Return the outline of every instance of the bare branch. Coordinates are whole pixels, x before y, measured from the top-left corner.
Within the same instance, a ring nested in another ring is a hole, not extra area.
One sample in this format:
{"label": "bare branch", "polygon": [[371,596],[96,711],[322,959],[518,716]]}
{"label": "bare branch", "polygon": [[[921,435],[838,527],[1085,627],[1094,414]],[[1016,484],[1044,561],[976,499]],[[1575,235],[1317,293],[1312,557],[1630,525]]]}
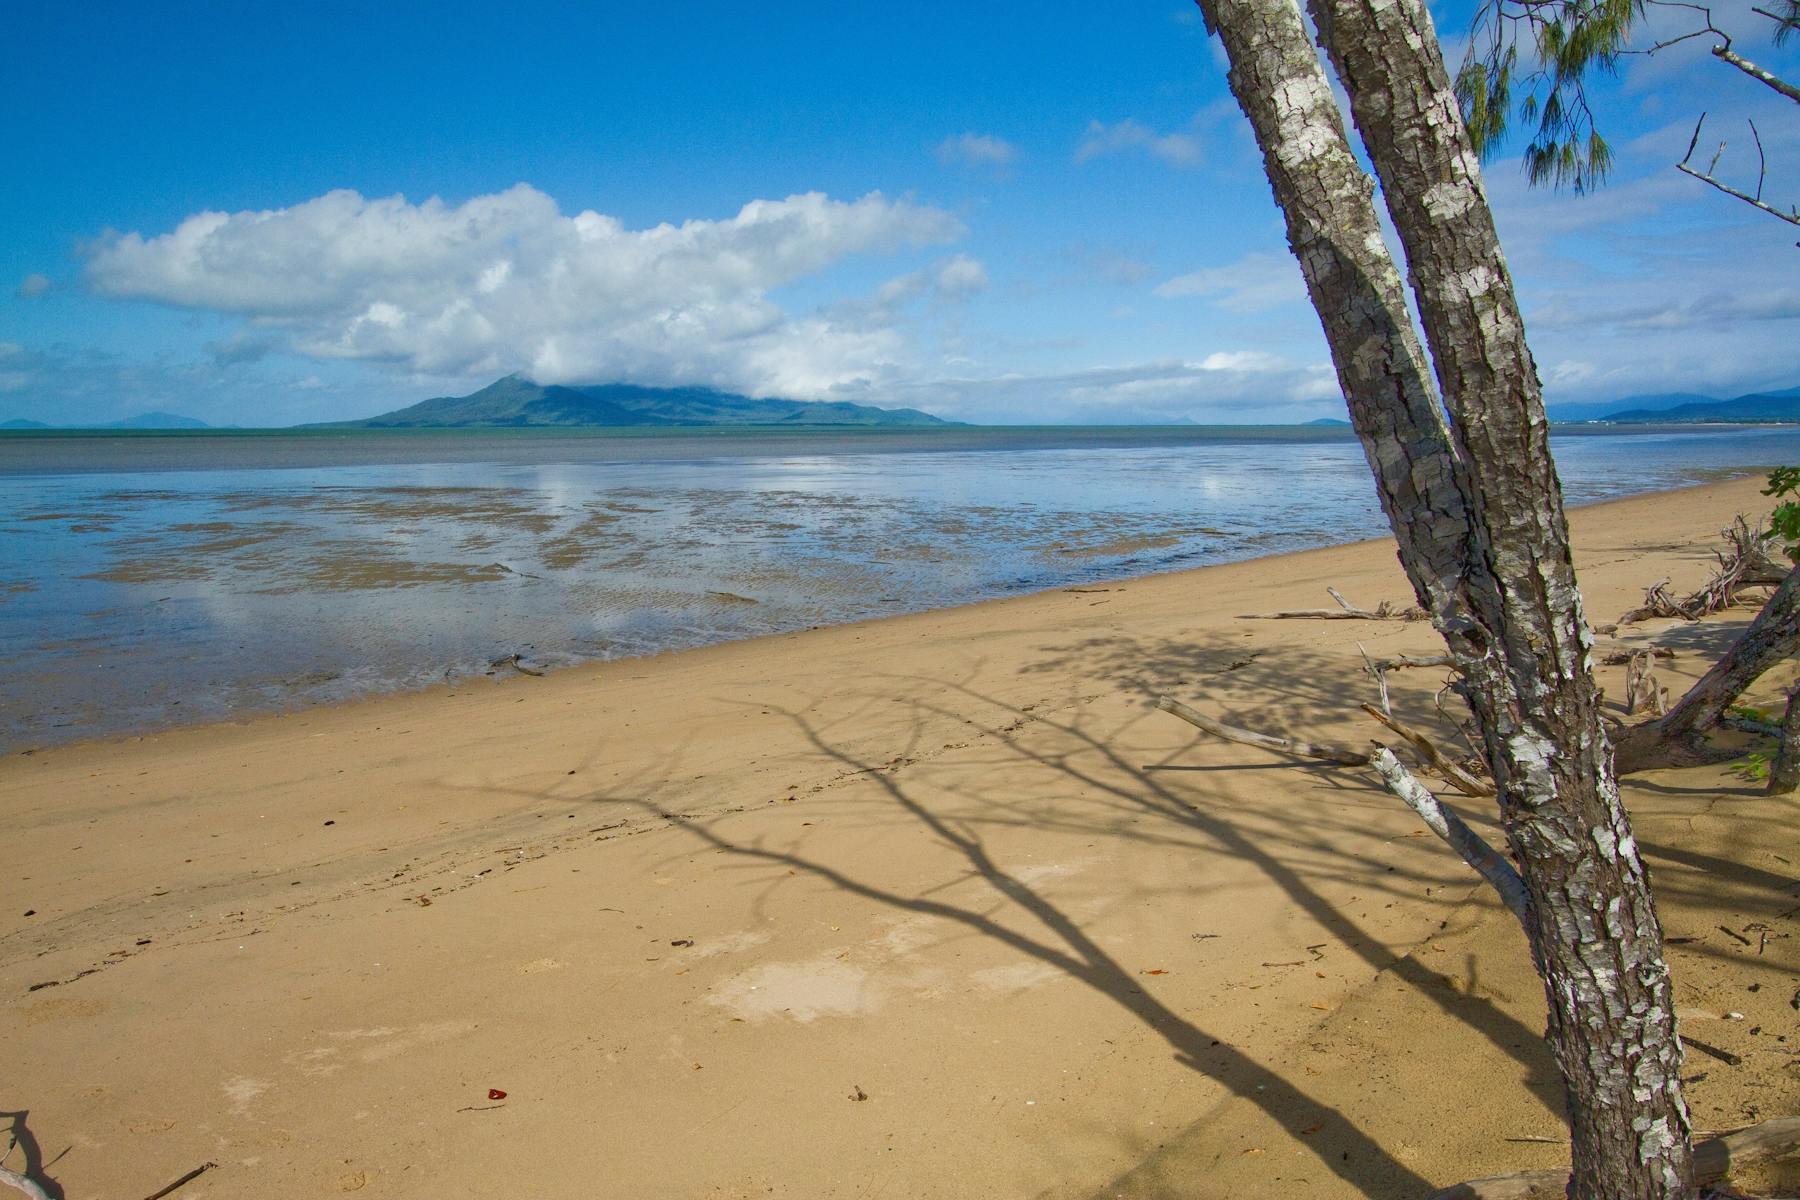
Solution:
{"label": "bare branch", "polygon": [[1298,757],[1317,759],[1345,766],[1364,766],[1370,763],[1372,754],[1325,746],[1319,746],[1299,740],[1263,734],[1227,725],[1169,697],[1160,697],[1155,706],[1207,732],[1224,739]]}
{"label": "bare branch", "polygon": [[1475,777],[1443,753],[1429,737],[1370,705],[1363,705],[1364,710],[1386,727],[1406,740],[1429,766],[1438,772],[1460,791],[1469,796],[1494,796],[1495,788],[1490,782]]}
{"label": "bare branch", "polygon": [[8,1185],[34,1200],[50,1200],[48,1193],[38,1184],[22,1175],[0,1166],[0,1184]]}
{"label": "bare branch", "polygon": [[1418,782],[1388,749],[1382,747],[1369,760],[1388,789],[1405,803],[1470,866],[1492,885],[1508,908],[1530,933],[1529,902],[1525,885],[1512,864]]}
{"label": "bare branch", "polygon": [[1800,104],[1800,88],[1783,80],[1735,52],[1727,44],[1713,47],[1713,55],[1790,99]]}
{"label": "bare branch", "polygon": [[1755,194],[1756,201],[1760,202],[1766,175],[1766,156],[1759,132],[1756,127],[1753,120],[1747,120],[1759,155],[1759,171],[1758,182]]}
{"label": "bare branch", "polygon": [[[1366,754],[1260,733],[1226,725],[1168,697],[1160,697],[1156,706],[1220,738],[1280,753],[1326,761],[1344,766],[1373,766],[1385,786],[1411,808],[1453,850],[1495,888],[1504,903],[1526,927],[1529,935],[1527,894],[1524,883],[1511,863],[1425,788],[1385,746]],[[1379,710],[1367,705],[1366,709],[1379,717]],[[1390,725],[1403,735],[1411,737],[1396,725]]]}
{"label": "bare branch", "polygon": [[1684,163],[1679,163],[1677,169],[1726,194],[1743,201],[1784,221],[1800,226],[1800,213],[1784,212],[1752,196],[1730,186],[1709,175],[1695,171]]}

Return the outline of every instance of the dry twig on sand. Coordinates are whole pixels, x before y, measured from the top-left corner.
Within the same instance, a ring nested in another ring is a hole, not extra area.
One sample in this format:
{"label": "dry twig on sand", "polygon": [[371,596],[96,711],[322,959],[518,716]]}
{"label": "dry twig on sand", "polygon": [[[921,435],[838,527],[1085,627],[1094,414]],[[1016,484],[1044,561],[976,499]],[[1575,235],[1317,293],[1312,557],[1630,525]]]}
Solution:
{"label": "dry twig on sand", "polygon": [[1416,607],[1396,610],[1388,601],[1382,601],[1374,610],[1364,609],[1352,604],[1335,588],[1327,587],[1327,592],[1338,605],[1337,609],[1314,609],[1288,610],[1262,614],[1242,614],[1240,619],[1274,620],[1281,619],[1358,620],[1389,620],[1412,621],[1424,619],[1428,615]]}

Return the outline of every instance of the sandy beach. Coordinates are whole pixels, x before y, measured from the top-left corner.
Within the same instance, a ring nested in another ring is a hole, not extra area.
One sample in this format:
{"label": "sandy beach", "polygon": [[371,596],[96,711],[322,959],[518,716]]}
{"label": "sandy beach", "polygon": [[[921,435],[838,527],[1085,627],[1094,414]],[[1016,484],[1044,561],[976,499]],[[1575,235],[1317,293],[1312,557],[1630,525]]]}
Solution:
{"label": "sandy beach", "polygon": [[[1253,621],[1241,614],[1328,604],[1327,585],[1364,604],[1411,602],[1389,542],[1370,542],[915,615],[134,738],[59,747],[0,759],[9,869],[0,885],[0,1105],[29,1139],[11,1153],[81,1200],[139,1200],[209,1161],[175,1196],[196,1197],[935,1197],[1393,1196],[1562,1159],[1559,1085],[1541,1040],[1544,1003],[1519,930],[1482,884],[1365,772],[1301,764],[1208,738],[1149,705],[1164,692],[1239,724],[1356,745],[1381,732],[1356,709],[1375,694],[1357,655],[1432,651],[1425,623]],[[1798,1110],[1800,807],[1721,767],[1632,776],[1624,787],[1670,937],[1696,1128],[1719,1129]],[[1664,575],[1682,592],[1704,580],[1718,532],[1735,513],[1768,511],[1753,479],[1584,507],[1572,516],[1589,619],[1610,622]],[[1647,622],[1600,641],[1672,646],[1662,677],[1678,693],[1753,612],[1701,623]],[[1395,673],[1395,712],[1448,736],[1431,703],[1441,672]],[[1489,807],[1456,800],[1466,817],[1491,832]],[[1753,693],[1768,699],[1793,681],[1785,667]],[[1623,666],[1601,676],[1622,697]]]}

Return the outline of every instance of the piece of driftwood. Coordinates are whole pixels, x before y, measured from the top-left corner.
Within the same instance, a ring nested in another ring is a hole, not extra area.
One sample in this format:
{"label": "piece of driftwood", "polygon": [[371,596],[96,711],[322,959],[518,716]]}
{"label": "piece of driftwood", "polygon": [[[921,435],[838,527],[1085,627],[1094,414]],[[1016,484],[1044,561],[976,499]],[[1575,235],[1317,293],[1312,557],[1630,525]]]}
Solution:
{"label": "piece of driftwood", "polygon": [[1362,753],[1254,732],[1221,723],[1171,698],[1160,697],[1156,707],[1220,738],[1280,753],[1331,762],[1343,766],[1373,766],[1384,785],[1425,821],[1426,825],[1495,888],[1508,908],[1522,921],[1526,921],[1526,890],[1514,867],[1413,777],[1386,746]]}
{"label": "piece of driftwood", "polygon": [[[1734,1169],[1758,1162],[1790,1157],[1800,1150],[1800,1117],[1783,1117],[1697,1143],[1694,1149],[1694,1183],[1703,1187],[1728,1178]],[[1467,1181],[1433,1193],[1427,1200],[1563,1200],[1569,1175],[1566,1170],[1541,1170]]]}
{"label": "piece of driftwood", "polygon": [[22,1175],[4,1167],[0,1167],[0,1183],[15,1189],[33,1200],[50,1200],[49,1194],[38,1184]]}
{"label": "piece of driftwood", "polygon": [[1740,593],[1751,586],[1778,586],[1791,568],[1779,562],[1771,551],[1778,540],[1773,532],[1759,525],[1753,526],[1740,514],[1730,527],[1720,532],[1726,547],[1714,552],[1716,561],[1712,575],[1702,587],[1679,601],[1668,590],[1669,578],[1647,588],[1643,605],[1621,616],[1619,624],[1629,624],[1652,618],[1693,620],[1725,610],[1740,602]]}
{"label": "piece of driftwood", "polygon": [[1314,759],[1346,766],[1367,766],[1372,754],[1327,746],[1320,746],[1297,739],[1268,735],[1224,724],[1169,697],[1160,697],[1156,706],[1205,731],[1223,739],[1297,757]]}
{"label": "piece of driftwood", "polygon": [[1363,708],[1365,712],[1409,743],[1429,767],[1438,772],[1462,793],[1472,796],[1493,796],[1496,790],[1490,782],[1476,777],[1442,752],[1429,737],[1373,706],[1365,704]]}
{"label": "piece of driftwood", "polygon": [[1675,650],[1665,647],[1636,647],[1609,652],[1601,656],[1600,661],[1602,665],[1626,665],[1639,656],[1647,654],[1659,659],[1673,659],[1676,655]]}
{"label": "piece of driftwood", "polygon": [[217,1162],[207,1161],[198,1167],[191,1170],[165,1187],[145,1198],[145,1200],[162,1200],[196,1178],[217,1167]]}
{"label": "piece of driftwood", "polygon": [[1630,657],[1627,664],[1627,685],[1626,710],[1628,715],[1636,715],[1641,708],[1648,708],[1654,716],[1661,717],[1667,713],[1669,692],[1656,678],[1653,667],[1654,657],[1650,651],[1639,651]]}
{"label": "piece of driftwood", "polygon": [[1381,748],[1372,755],[1370,764],[1382,778],[1384,784],[1410,808],[1471,867],[1493,886],[1503,902],[1530,934],[1528,897],[1525,884],[1511,863],[1411,776],[1389,749]]}
{"label": "piece of driftwood", "polygon": [[1423,619],[1426,614],[1418,608],[1396,609],[1387,601],[1383,601],[1374,610],[1364,609],[1352,604],[1335,588],[1327,587],[1327,592],[1338,605],[1337,609],[1313,609],[1289,610],[1260,614],[1242,614],[1240,619],[1390,620],[1410,621]]}

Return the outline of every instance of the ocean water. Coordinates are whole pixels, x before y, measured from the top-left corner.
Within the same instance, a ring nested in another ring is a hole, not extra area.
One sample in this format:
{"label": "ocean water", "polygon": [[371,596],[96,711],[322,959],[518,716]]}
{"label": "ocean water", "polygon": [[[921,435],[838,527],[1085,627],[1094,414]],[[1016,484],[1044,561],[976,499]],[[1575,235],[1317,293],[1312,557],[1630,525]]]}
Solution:
{"label": "ocean water", "polygon": [[[1171,430],[965,430],[888,432],[700,431],[617,437],[524,432],[333,436],[294,434],[0,437],[0,749],[15,749],[325,702],[503,669],[510,655],[550,667],[959,604],[983,598],[1253,557],[1386,533],[1360,449],[1342,430],[1198,429]],[[1554,446],[1571,504],[1800,460],[1800,430],[1661,431],[1559,435]]]}

